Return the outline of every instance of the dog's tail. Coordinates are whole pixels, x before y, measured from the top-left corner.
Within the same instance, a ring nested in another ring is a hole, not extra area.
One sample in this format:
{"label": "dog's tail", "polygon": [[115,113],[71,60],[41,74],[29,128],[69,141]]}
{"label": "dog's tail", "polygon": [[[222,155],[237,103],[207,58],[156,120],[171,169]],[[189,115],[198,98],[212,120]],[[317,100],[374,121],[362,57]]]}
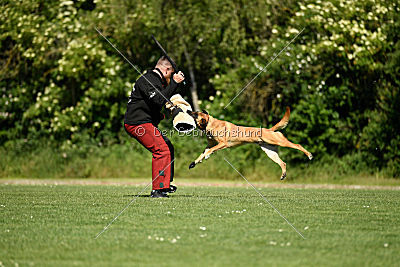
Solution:
{"label": "dog's tail", "polygon": [[289,122],[290,112],[290,108],[288,107],[286,107],[286,111],[282,119],[275,125],[271,128],[268,130],[274,131],[282,129],[286,127]]}

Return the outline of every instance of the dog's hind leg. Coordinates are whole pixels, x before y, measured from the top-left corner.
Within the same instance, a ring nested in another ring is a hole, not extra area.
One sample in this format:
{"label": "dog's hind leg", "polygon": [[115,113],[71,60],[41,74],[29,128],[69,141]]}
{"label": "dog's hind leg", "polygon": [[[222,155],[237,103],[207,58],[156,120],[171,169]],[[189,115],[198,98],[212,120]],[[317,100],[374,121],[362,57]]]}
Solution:
{"label": "dog's hind leg", "polygon": [[261,135],[261,140],[266,143],[273,145],[277,145],[283,147],[287,147],[299,150],[303,152],[310,160],[313,158],[312,154],[299,144],[295,144],[291,142],[280,132],[267,132],[267,133],[262,136]]}
{"label": "dog's hind leg", "polygon": [[285,179],[286,175],[286,163],[281,160],[277,152],[277,148],[276,146],[272,146],[265,143],[261,143],[263,144],[260,144],[261,149],[266,153],[269,158],[270,158],[281,167],[282,171],[281,180]]}

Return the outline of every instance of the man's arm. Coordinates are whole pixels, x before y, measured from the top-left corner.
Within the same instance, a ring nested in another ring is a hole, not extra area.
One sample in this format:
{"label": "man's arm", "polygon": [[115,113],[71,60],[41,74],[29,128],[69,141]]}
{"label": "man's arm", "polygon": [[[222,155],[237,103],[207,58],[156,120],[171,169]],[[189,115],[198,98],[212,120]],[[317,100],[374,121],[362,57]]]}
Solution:
{"label": "man's arm", "polygon": [[145,96],[146,100],[150,101],[152,104],[156,105],[161,108],[163,106],[164,106],[167,101],[165,98],[169,99],[176,91],[178,87],[177,83],[171,79],[171,81],[169,85],[165,88],[163,88],[161,83],[158,79],[154,78],[151,76],[146,76],[147,79],[143,79],[142,82],[142,86],[140,86],[141,93]]}

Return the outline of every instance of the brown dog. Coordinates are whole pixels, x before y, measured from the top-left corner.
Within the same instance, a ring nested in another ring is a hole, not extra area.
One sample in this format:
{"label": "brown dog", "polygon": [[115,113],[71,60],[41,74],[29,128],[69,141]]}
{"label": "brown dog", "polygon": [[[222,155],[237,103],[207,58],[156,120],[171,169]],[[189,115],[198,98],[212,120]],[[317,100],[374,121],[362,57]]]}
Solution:
{"label": "brown dog", "polygon": [[248,143],[257,143],[265,153],[275,162],[280,165],[282,172],[281,181],[286,177],[286,164],[280,159],[275,146],[289,147],[300,150],[306,154],[311,161],[313,155],[301,146],[302,145],[292,143],[281,133],[276,131],[286,127],[289,121],[290,110],[287,106],[285,115],[276,125],[269,129],[261,128],[237,126],[229,122],[216,119],[209,115],[206,111],[200,112],[188,112],[194,119],[198,128],[206,132],[208,143],[208,145],[204,151],[195,161],[190,164],[189,169],[194,167],[204,159],[208,159],[212,153],[222,149]]}

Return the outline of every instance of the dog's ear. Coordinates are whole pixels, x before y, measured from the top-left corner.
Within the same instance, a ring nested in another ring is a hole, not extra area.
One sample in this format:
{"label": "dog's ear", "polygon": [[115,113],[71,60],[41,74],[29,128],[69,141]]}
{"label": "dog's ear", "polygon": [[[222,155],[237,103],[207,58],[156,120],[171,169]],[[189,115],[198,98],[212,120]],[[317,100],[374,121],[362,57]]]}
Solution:
{"label": "dog's ear", "polygon": [[207,115],[209,115],[207,111],[203,109],[202,112]]}

